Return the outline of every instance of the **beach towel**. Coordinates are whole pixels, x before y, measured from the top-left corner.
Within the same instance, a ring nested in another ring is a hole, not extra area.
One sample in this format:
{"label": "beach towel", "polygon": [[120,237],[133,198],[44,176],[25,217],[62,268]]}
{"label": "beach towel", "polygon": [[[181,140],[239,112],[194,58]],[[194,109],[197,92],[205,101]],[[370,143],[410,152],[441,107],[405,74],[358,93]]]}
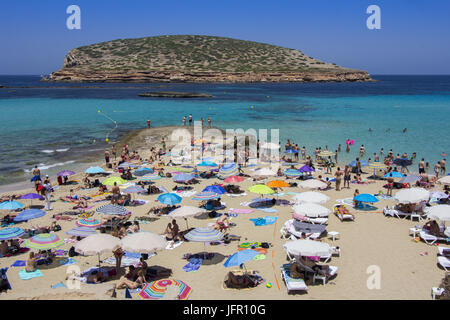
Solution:
{"label": "beach towel", "polygon": [[67,288],[67,286],[62,282],[60,282],[56,284],[49,286],[53,289],[60,288]]}
{"label": "beach towel", "polygon": [[231,194],[227,193],[226,195],[230,197],[239,197],[248,195],[244,192],[245,193]]}
{"label": "beach towel", "polygon": [[13,267],[22,267],[26,265],[26,261],[22,260],[17,260],[10,266]]}
{"label": "beach towel", "polygon": [[[173,246],[172,243],[168,243],[166,247],[166,250],[172,250],[181,245],[184,241],[179,241],[175,243],[174,242]],[[171,248],[171,244],[172,246]]]}
{"label": "beach towel", "polygon": [[33,278],[40,277],[44,276],[43,275],[42,273],[38,268],[36,271],[32,272],[28,272],[24,269],[21,269],[19,272],[19,277],[23,280],[29,280]]}
{"label": "beach towel", "polygon": [[239,208],[233,209],[235,208],[230,208],[228,211],[228,213],[243,214],[248,214],[253,212],[255,210],[251,209]]}
{"label": "beach towel", "polygon": [[75,259],[71,258],[59,258],[58,260],[57,258],[57,262],[62,265],[71,265],[76,263],[77,261]]}
{"label": "beach towel", "polygon": [[256,256],[255,255],[254,260],[262,260],[266,259],[266,255],[264,254],[260,254]]}
{"label": "beach towel", "polygon": [[198,270],[201,267],[202,263],[203,260],[200,258],[190,258],[189,261],[182,269],[187,272],[194,272]]}
{"label": "beach towel", "polygon": [[270,208],[260,208],[262,209],[257,209],[265,213],[276,213],[280,211],[278,209]]}
{"label": "beach towel", "polygon": [[249,219],[249,220],[253,222],[255,226],[263,226],[273,224],[277,219],[277,217],[275,217],[267,216],[263,218]]}

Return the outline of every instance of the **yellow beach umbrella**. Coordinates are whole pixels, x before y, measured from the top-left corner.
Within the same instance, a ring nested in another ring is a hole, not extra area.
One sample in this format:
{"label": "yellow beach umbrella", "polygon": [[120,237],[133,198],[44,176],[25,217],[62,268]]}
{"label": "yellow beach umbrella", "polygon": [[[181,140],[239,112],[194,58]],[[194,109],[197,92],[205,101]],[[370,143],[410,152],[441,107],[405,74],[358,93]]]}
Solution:
{"label": "yellow beach umbrella", "polygon": [[333,156],[336,154],[330,151],[329,151],[326,150],[321,152],[317,155],[321,157],[326,157]]}
{"label": "yellow beach umbrella", "polygon": [[112,177],[105,179],[102,183],[103,185],[110,186],[114,185],[115,181],[116,182],[118,186],[119,185],[126,183],[127,183],[127,180],[125,180],[120,177]]}
{"label": "yellow beach umbrella", "polygon": [[272,194],[275,192],[271,188],[267,186],[262,184],[257,184],[259,185],[255,185],[248,188],[249,191],[253,193],[261,194],[265,195],[266,194]]}

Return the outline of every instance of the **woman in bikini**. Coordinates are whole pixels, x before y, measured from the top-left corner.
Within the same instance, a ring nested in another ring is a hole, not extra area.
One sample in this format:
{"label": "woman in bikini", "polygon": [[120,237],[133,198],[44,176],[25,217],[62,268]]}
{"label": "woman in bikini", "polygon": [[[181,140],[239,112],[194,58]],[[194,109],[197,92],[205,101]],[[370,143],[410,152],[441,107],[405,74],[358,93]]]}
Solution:
{"label": "woman in bikini", "polygon": [[142,270],[139,270],[137,279],[134,281],[132,281],[124,277],[117,285],[116,288],[118,289],[122,289],[126,288],[131,289],[136,289],[142,287],[146,282],[145,277]]}

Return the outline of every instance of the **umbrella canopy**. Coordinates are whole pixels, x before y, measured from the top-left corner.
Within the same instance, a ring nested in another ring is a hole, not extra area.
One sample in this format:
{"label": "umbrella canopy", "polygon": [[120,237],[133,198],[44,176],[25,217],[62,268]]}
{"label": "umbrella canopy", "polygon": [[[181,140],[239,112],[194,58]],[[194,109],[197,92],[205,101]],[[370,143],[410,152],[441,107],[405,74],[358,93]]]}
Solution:
{"label": "umbrella canopy", "polygon": [[76,225],[80,227],[91,228],[97,228],[101,226],[102,224],[102,222],[97,219],[93,218],[84,218],[77,221],[76,220]]}
{"label": "umbrella canopy", "polygon": [[448,175],[444,177],[439,179],[438,181],[443,184],[450,185],[450,176]]}
{"label": "umbrella canopy", "polygon": [[239,174],[239,171],[237,165],[234,163],[226,163],[219,169],[218,176],[219,178],[223,179],[227,178],[231,176],[234,176]]}
{"label": "umbrella canopy", "polygon": [[167,241],[165,240],[163,236],[159,235],[149,232],[138,232],[136,233],[130,234],[124,237],[121,241],[121,245],[123,250],[137,253],[145,253],[154,252],[160,250],[165,249],[167,245]]}
{"label": "umbrella canopy", "polygon": [[293,197],[293,201],[294,199],[296,203],[304,203],[302,202],[321,204],[326,203],[330,198],[326,195],[322,193],[313,191],[309,191],[311,192],[305,192],[298,194],[297,194]]}
{"label": "umbrella canopy", "polygon": [[38,250],[48,250],[57,248],[65,244],[64,239],[62,239],[57,235],[53,233],[49,234],[50,233],[43,233],[34,236],[31,238],[25,240],[22,245],[28,248]]}
{"label": "umbrella canopy", "polygon": [[174,218],[185,218],[199,215],[205,212],[207,212],[207,210],[193,206],[183,206],[181,207],[176,209],[170,212],[167,216],[167,217]]}
{"label": "umbrella canopy", "polygon": [[[359,162],[361,163],[361,167],[364,167],[370,165],[370,163],[368,161],[362,160]],[[354,160],[347,165],[351,167],[356,167],[356,160]]]}
{"label": "umbrella canopy", "polygon": [[398,182],[401,183],[406,183],[406,184],[410,183],[414,183],[422,179],[422,177],[420,176],[414,175],[411,175],[404,177]]}
{"label": "umbrella canopy", "polygon": [[148,174],[152,174],[154,171],[152,169],[148,168],[142,168],[135,170],[133,174],[136,176],[143,176]]}
{"label": "umbrella canopy", "polygon": [[371,194],[360,194],[354,197],[355,202],[356,201],[363,202],[367,202],[372,203],[380,201],[373,195]]}
{"label": "umbrella canopy", "polygon": [[83,239],[76,243],[74,247],[76,252],[86,256],[88,256],[105,253],[110,253],[116,250],[120,247],[121,243],[120,239],[112,236],[108,234],[96,233],[98,234],[91,235]]}
{"label": "umbrella canopy", "polygon": [[272,176],[276,175],[276,172],[268,168],[264,167],[259,169],[258,169],[254,171],[253,175],[260,176]]}
{"label": "umbrella canopy", "polygon": [[253,260],[259,253],[255,250],[250,249],[246,249],[246,250],[239,251],[235,253],[226,260],[224,264],[225,267],[239,266],[244,263],[248,261]]}
{"label": "umbrella canopy", "polygon": [[430,195],[429,191],[428,191],[423,188],[410,188],[408,189],[403,189],[399,191],[395,194],[394,198],[401,203],[406,203],[404,204],[413,203],[417,203],[422,201],[426,201],[429,199]]}
{"label": "umbrella canopy", "polygon": [[196,165],[199,166],[206,166],[213,167],[217,166],[217,164],[211,161],[203,161],[200,163]]}
{"label": "umbrella canopy", "polygon": [[301,181],[299,184],[299,186],[303,188],[314,189],[320,189],[325,188],[328,186],[325,183],[315,179],[308,179],[310,180]]}
{"label": "umbrella canopy", "polygon": [[15,222],[26,221],[34,219],[39,218],[45,215],[46,213],[45,211],[37,209],[27,209],[29,210],[25,210],[19,213],[14,219]]}
{"label": "umbrella canopy", "polygon": [[158,196],[157,200],[161,203],[168,205],[174,205],[180,203],[182,200],[183,199],[179,196],[173,193],[165,193]]}
{"label": "umbrella canopy", "polygon": [[262,194],[273,194],[274,192],[274,190],[265,185],[261,184],[257,184],[257,185],[252,186],[248,188],[249,191],[253,193]]}
{"label": "umbrella canopy", "polygon": [[79,237],[83,237],[83,238],[87,237],[91,235],[97,234],[97,233],[94,229],[86,227],[76,227],[66,232],[66,234]]}
{"label": "umbrella canopy", "polygon": [[300,172],[305,173],[309,172],[313,172],[316,171],[307,165],[302,166],[299,170]]}
{"label": "umbrella canopy", "polygon": [[428,218],[437,220],[446,221],[450,221],[450,205],[445,204],[441,204],[441,205],[432,206],[426,210]]}
{"label": "umbrella canopy", "polygon": [[223,187],[216,185],[212,185],[205,188],[204,188],[202,192],[213,192],[219,194],[225,194],[226,192],[226,191]]}
{"label": "umbrella canopy", "polygon": [[298,170],[289,168],[289,169],[284,170],[283,173],[284,175],[289,176],[293,176],[297,177],[303,175],[301,174],[303,173]]}
{"label": "umbrella canopy", "polygon": [[197,200],[201,201],[215,199],[220,198],[220,196],[218,193],[212,192],[199,192],[201,193],[197,193],[194,197],[193,195],[192,200]]}
{"label": "umbrella canopy", "polygon": [[139,186],[130,186],[123,190],[124,193],[137,193],[146,191],[141,187]]}
{"label": "umbrella canopy", "polygon": [[125,207],[116,205],[114,204],[106,204],[96,209],[96,212],[109,215],[123,215],[127,214],[128,210]]}
{"label": "umbrella canopy", "polygon": [[125,180],[120,177],[112,177],[105,179],[102,183],[103,185],[110,186],[114,185],[115,181],[116,182],[118,186],[119,185],[126,183],[127,183],[127,180]]}
{"label": "umbrella canopy", "polygon": [[298,153],[298,151],[294,149],[288,149],[283,153],[289,154],[293,154]]}
{"label": "umbrella canopy", "polygon": [[405,175],[401,173],[396,171],[391,171],[393,172],[390,172],[384,175],[384,178],[390,178],[388,177],[397,178],[401,178],[405,176]]}
{"label": "umbrella canopy", "polygon": [[394,164],[404,167],[408,166],[412,164],[412,161],[410,159],[404,158],[400,158],[402,159],[394,159],[393,162]]}
{"label": "umbrella canopy", "polygon": [[75,172],[70,170],[64,170],[62,171],[57,173],[57,176],[70,176],[75,174]]}
{"label": "umbrella canopy", "polygon": [[373,162],[369,164],[368,167],[372,169],[384,169],[388,167],[383,163],[379,162],[378,162]]}
{"label": "umbrella canopy", "polygon": [[103,173],[106,171],[102,168],[97,166],[92,166],[94,167],[90,167],[84,171],[86,172],[84,173],[90,174],[94,174]]}
{"label": "umbrella canopy", "polygon": [[20,199],[27,199],[31,200],[34,199],[38,199],[43,200],[44,198],[44,197],[38,194],[34,193],[29,193],[27,194],[26,194],[20,197]]}
{"label": "umbrella canopy", "polygon": [[321,157],[326,157],[333,156],[336,154],[330,151],[325,150],[321,152],[317,155]]}
{"label": "umbrella canopy", "polygon": [[200,227],[202,228],[197,228],[191,231],[184,236],[187,240],[194,242],[205,242],[218,241],[222,239],[224,235],[224,234],[217,230],[207,227]]}
{"label": "umbrella canopy", "polygon": [[140,298],[145,299],[161,299],[166,292],[168,286],[174,286],[178,287],[178,294],[177,296],[179,300],[186,300],[189,296],[192,290],[187,284],[180,280],[162,279],[160,280],[154,281],[146,284],[143,288],[138,294]]}
{"label": "umbrella canopy", "polygon": [[224,178],[224,182],[229,183],[238,183],[243,181],[244,179],[242,177],[238,176],[230,176],[225,179]]}
{"label": "umbrella canopy", "polygon": [[125,162],[121,164],[117,167],[120,168],[135,168],[139,166],[135,164],[130,162]]}
{"label": "umbrella canopy", "polygon": [[268,187],[273,188],[277,188],[290,187],[290,184],[289,184],[284,181],[278,180],[274,180],[267,183],[266,184]]}
{"label": "umbrella canopy", "polygon": [[140,177],[139,180],[142,181],[149,181],[162,179],[162,177],[158,175],[147,175]]}
{"label": "umbrella canopy", "polygon": [[13,200],[14,201],[5,201],[0,203],[0,210],[14,210],[22,208],[24,205],[21,203],[17,201]]}
{"label": "umbrella canopy", "polygon": [[20,228],[16,227],[8,227],[10,228],[5,228],[0,230],[0,241],[12,239],[17,238],[24,234],[24,230]]}
{"label": "umbrella canopy", "polygon": [[290,241],[284,244],[283,247],[286,251],[295,256],[327,256],[332,253],[332,248],[326,243],[312,240],[302,239],[300,240]]}
{"label": "umbrella canopy", "polygon": [[182,182],[189,181],[193,179],[194,179],[194,175],[185,173],[181,173],[174,176],[173,179],[175,181]]}
{"label": "umbrella canopy", "polygon": [[294,205],[293,208],[296,214],[309,217],[326,217],[332,212],[327,208],[318,204],[312,203],[301,203],[303,204]]}

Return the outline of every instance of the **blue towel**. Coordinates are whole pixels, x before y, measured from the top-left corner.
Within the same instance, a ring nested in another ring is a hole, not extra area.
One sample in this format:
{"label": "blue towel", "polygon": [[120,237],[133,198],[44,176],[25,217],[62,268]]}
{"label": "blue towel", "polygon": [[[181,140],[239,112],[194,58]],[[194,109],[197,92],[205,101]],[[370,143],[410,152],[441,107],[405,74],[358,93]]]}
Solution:
{"label": "blue towel", "polygon": [[139,253],[135,253],[126,251],[125,254],[126,257],[132,258],[139,259],[141,258],[141,254]]}
{"label": "blue towel", "polygon": [[187,272],[191,272],[196,271],[201,267],[202,263],[202,259],[200,258],[190,258],[188,263],[183,267],[183,270]]}
{"label": "blue towel", "polygon": [[24,269],[21,269],[19,272],[19,277],[23,280],[28,280],[37,277],[41,277],[43,276],[42,272],[38,269],[36,271],[32,272],[28,272]]}
{"label": "blue towel", "polygon": [[267,217],[261,218],[256,218],[250,219],[254,224],[256,226],[261,226],[273,224],[277,219],[277,217],[265,216]]}
{"label": "blue towel", "polygon": [[60,282],[54,285],[51,285],[52,290],[53,289],[63,287],[63,288],[67,288],[67,286],[62,282]]}
{"label": "blue towel", "polygon": [[18,260],[14,262],[11,266],[12,267],[22,267],[26,265],[26,261],[22,260]]}
{"label": "blue towel", "polygon": [[70,258],[60,258],[58,261],[59,264],[64,265],[71,265],[76,263],[76,260],[72,258],[68,257]]}

